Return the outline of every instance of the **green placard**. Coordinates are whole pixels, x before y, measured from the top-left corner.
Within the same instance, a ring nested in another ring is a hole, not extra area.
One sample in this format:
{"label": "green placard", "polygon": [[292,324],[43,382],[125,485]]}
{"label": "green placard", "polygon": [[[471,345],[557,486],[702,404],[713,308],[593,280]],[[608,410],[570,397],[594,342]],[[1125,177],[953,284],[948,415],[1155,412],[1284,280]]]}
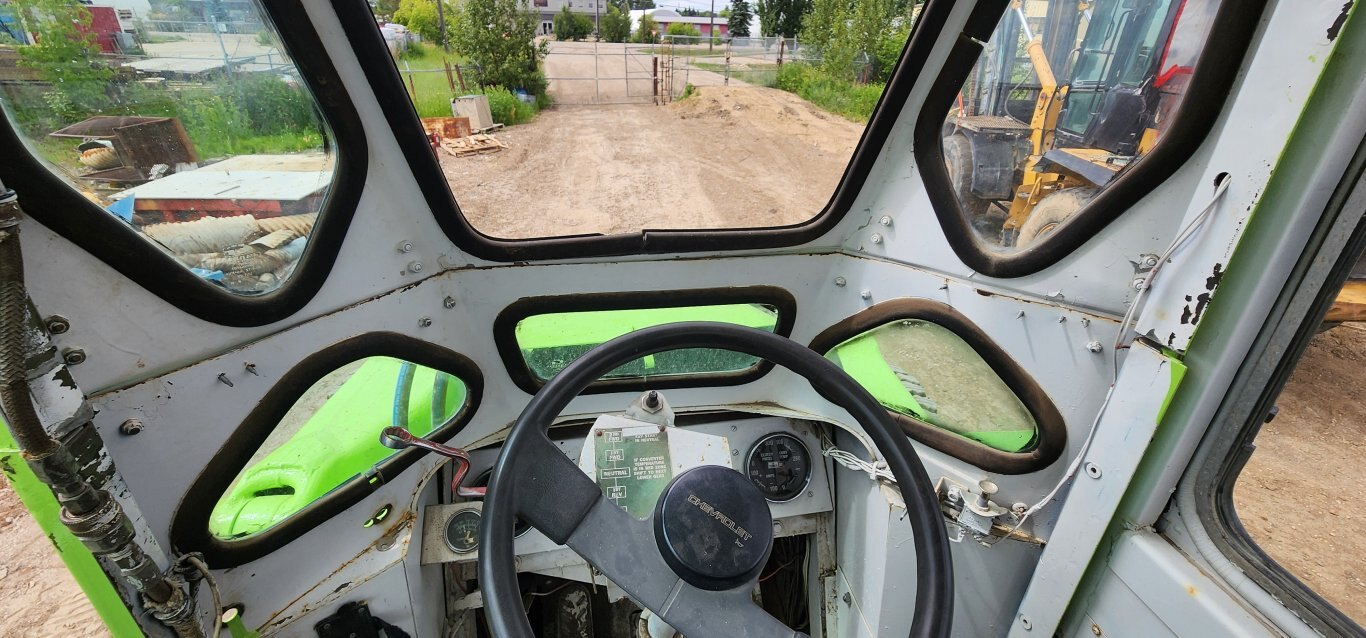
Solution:
{"label": "green placard", "polygon": [[663,490],[672,478],[668,434],[664,428],[634,427],[630,428],[604,428],[595,432],[595,448],[596,479],[606,497],[637,518],[642,520],[650,514]]}

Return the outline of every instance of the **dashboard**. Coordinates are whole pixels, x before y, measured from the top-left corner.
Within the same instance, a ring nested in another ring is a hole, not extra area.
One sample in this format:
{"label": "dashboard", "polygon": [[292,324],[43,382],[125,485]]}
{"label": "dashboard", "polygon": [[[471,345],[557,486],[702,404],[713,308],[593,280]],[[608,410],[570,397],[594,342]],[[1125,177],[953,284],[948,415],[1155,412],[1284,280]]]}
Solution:
{"label": "dashboard", "polygon": [[[821,455],[820,424],[787,418],[726,413],[713,413],[701,415],[679,415],[678,424],[666,429],[672,436],[671,445],[692,445],[684,455],[675,447],[666,476],[649,476],[664,482],[681,471],[700,464],[724,465],[744,474],[765,497],[774,521],[775,538],[817,533],[820,514],[832,511],[830,461]],[[472,563],[479,557],[482,502],[469,500],[426,507],[422,516],[421,564]],[[529,572],[587,582],[590,572],[585,561],[568,548],[554,543],[536,530],[519,522],[514,544],[519,572]],[[596,451],[585,443],[603,424],[616,425],[610,420],[639,424],[619,417],[603,416],[595,427],[563,426],[551,429],[551,440],[604,488],[605,495],[631,512],[629,490],[611,479],[614,469],[600,469],[594,477]],[[472,486],[486,485],[501,448],[493,446],[470,451]],[[617,458],[602,458],[601,468]],[[636,461],[637,475],[643,465]]]}

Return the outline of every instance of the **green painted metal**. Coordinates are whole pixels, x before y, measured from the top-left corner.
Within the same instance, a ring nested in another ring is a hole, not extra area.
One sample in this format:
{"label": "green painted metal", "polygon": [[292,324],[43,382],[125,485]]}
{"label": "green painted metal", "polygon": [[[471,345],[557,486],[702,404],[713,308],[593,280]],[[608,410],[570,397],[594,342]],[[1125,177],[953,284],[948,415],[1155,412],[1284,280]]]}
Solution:
{"label": "green painted metal", "polygon": [[1159,424],[1162,422],[1188,370],[1186,364],[1175,355],[1175,353],[1167,352],[1166,356],[1170,372],[1170,383],[1162,404],[1157,414],[1157,420]]}
{"label": "green painted metal", "polygon": [[[412,370],[407,419],[409,429],[421,437],[454,416],[467,399],[467,388],[462,381],[430,368],[415,366],[390,357],[370,357],[286,442],[244,470],[214,508],[209,523],[210,533],[225,539],[242,538],[273,527],[336,488],[361,477],[371,467],[396,452],[379,444],[378,433],[393,423],[396,386],[405,364]],[[433,391],[439,375],[447,377],[446,400],[434,421],[432,414]]]}
{"label": "green painted metal", "polygon": [[[700,306],[551,313],[531,316],[518,323],[515,332],[517,342],[530,371],[541,380],[549,379],[595,346],[633,331],[652,326],[688,321],[709,321],[735,324],[773,332],[776,327],[778,316],[775,309],[759,304],[723,304]],[[714,349],[682,349],[651,355],[622,366],[603,376],[609,378],[716,373],[746,370],[757,363],[757,358],[744,354]]]}
{"label": "green painted metal", "polygon": [[59,522],[60,507],[50,490],[28,468],[7,428],[0,428],[0,468],[23,503],[53,545],[58,555],[67,567],[112,635],[118,638],[142,636],[142,632],[120,596],[94,556]]}

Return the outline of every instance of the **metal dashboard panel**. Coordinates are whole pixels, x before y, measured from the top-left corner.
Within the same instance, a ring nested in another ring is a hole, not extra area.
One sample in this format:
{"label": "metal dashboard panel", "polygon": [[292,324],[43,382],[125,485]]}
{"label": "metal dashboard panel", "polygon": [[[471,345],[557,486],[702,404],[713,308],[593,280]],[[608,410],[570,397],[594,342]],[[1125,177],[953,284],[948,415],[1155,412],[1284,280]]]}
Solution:
{"label": "metal dashboard panel", "polygon": [[[812,459],[810,480],[803,495],[786,502],[768,502],[775,523],[775,537],[813,533],[816,529],[816,514],[832,511],[832,504],[829,462],[820,454],[821,440],[815,423],[775,417],[732,418],[719,414],[715,422],[677,426],[686,431],[725,437],[731,444],[732,466],[742,471],[749,451],[759,440],[771,434],[784,433],[793,435],[805,445]],[[537,530],[531,529],[515,540],[519,571],[548,573],[578,579],[588,576],[587,570],[575,570],[583,573],[576,577],[564,569],[586,565],[585,561],[567,547],[553,543]],[[423,565],[454,562],[463,563],[477,560],[478,551],[455,553],[444,541],[444,529],[447,521],[456,511],[481,508],[480,502],[435,505],[425,508],[422,518],[421,561]],[[496,462],[501,448],[492,447],[471,451],[471,476],[477,477],[490,470]],[[567,457],[576,461],[580,458],[584,438],[555,440]]]}

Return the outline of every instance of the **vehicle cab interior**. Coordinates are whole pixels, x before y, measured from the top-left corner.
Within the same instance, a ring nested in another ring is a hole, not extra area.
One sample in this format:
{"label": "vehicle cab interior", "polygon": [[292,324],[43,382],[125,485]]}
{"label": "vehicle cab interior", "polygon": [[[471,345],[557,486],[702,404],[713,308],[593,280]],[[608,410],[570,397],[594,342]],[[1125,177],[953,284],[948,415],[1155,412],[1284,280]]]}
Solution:
{"label": "vehicle cab interior", "polygon": [[[17,46],[19,79],[0,81],[0,394],[0,461],[112,636],[768,638],[1363,635],[1360,621],[1260,548],[1238,517],[1231,492],[1288,377],[1366,248],[1366,16],[1342,0],[935,0],[875,3],[896,46],[865,58],[848,91],[875,89],[866,118],[794,109],[759,100],[819,100],[784,87],[801,73],[832,73],[839,36],[718,37],[709,63],[706,41],[574,42],[543,35],[541,1],[477,0],[440,4],[461,60],[424,71],[380,6],[358,0],[226,0],[204,3],[202,31],[147,19],[140,57],[102,54],[109,66],[41,67],[60,30]],[[604,140],[639,111],[656,126],[728,138],[703,157],[679,151],[687,134],[630,130],[663,169],[633,169],[626,142]],[[526,27],[538,32],[520,51],[550,97],[491,79],[502,69],[479,59]],[[425,108],[477,122],[458,100],[504,108],[537,118],[450,135],[434,128]],[[740,170],[743,163],[793,192],[817,185],[822,198],[808,209],[788,209]],[[563,68],[596,66],[597,104],[576,104]],[[852,26],[845,2],[813,0],[804,25]],[[707,190],[680,199],[659,192],[690,174],[728,189],[704,208]],[[605,104],[607,57],[624,66],[626,106]],[[51,2],[17,11],[32,26],[82,8]],[[840,153],[826,153],[819,122],[854,130]],[[743,98],[706,128],[691,105]],[[513,162],[537,175],[512,192],[495,180]],[[791,143],[781,162],[745,160],[762,146]],[[568,158],[547,151],[561,133],[588,150]],[[781,124],[744,124],[767,108]],[[771,70],[773,84],[730,71]],[[830,170],[799,172],[828,154]]]}

